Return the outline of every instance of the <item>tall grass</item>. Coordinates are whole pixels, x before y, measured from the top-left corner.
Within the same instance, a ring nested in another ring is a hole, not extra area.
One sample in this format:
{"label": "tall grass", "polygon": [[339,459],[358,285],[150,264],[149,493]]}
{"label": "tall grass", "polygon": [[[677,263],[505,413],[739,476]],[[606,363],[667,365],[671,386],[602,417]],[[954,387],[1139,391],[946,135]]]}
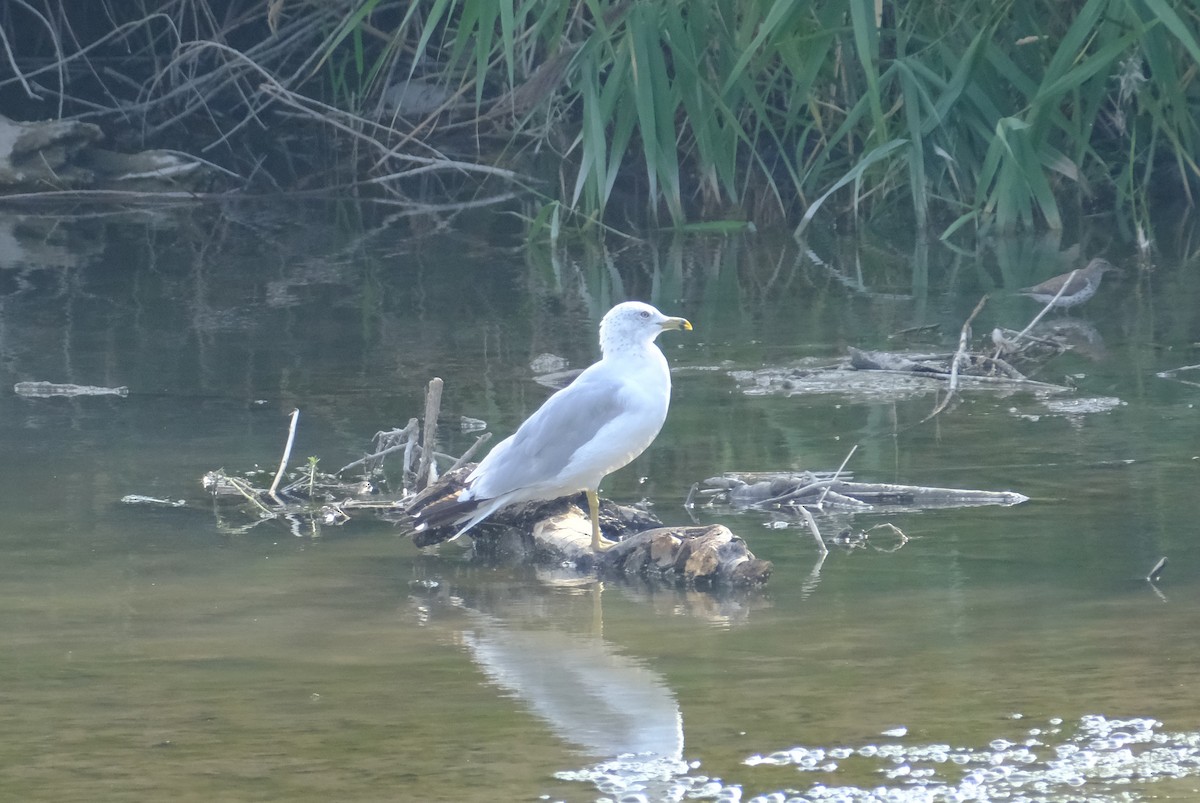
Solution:
{"label": "tall grass", "polygon": [[587,217],[603,215],[618,192],[624,200],[634,191],[653,218],[662,213],[675,225],[698,218],[751,216],[760,221],[793,220],[800,232],[823,206],[856,217],[900,214],[949,234],[963,226],[1006,229],[1063,226],[1064,211],[1114,211],[1133,223],[1154,186],[1172,186],[1188,202],[1198,171],[1200,26],[1197,9],[1160,0],[1090,0],[1061,3],[1024,1],[875,3],[871,0],[707,0],[606,3],[591,0],[567,14],[569,4],[482,0],[440,0],[417,41],[416,53],[427,58],[432,42],[442,43],[445,81],[472,81],[480,114],[485,111],[488,81],[513,92],[530,66],[570,51],[569,65],[530,114],[543,113],[563,143],[559,202]]}
{"label": "tall grass", "polygon": [[[741,220],[793,226],[798,234],[821,214],[859,220],[894,217],[947,236],[961,229],[1058,228],[1073,214],[1111,212],[1132,233],[1162,190],[1189,204],[1200,177],[1200,86],[1200,9],[1168,0],[912,0],[378,0],[174,0],[143,9],[146,20],[171,18],[169,37],[157,27],[145,39],[146,53],[173,41],[173,59],[156,54],[157,73],[143,85],[177,98],[182,80],[230,94],[243,119],[226,119],[220,134],[269,123],[264,113],[284,96],[316,117],[315,98],[337,112],[331,130],[353,129],[376,143],[360,170],[384,184],[397,153],[454,154],[447,164],[475,162],[549,177],[538,188],[555,222],[630,219],[681,226],[698,221]],[[411,80],[437,84],[448,101],[434,111],[380,118],[387,87]],[[199,61],[181,69],[187,31],[250,62],[237,81],[228,74],[229,58],[207,65],[222,80],[196,84]],[[44,64],[22,67],[18,27],[33,6],[21,0],[0,14],[0,30],[18,68],[0,89],[53,73]],[[59,81],[79,32],[61,33],[70,5],[60,0],[57,15],[40,15],[35,24],[53,31]],[[133,24],[111,0],[102,0],[114,28]],[[184,107],[194,115],[216,120],[215,102]],[[113,103],[113,114],[128,114],[128,103]],[[105,88],[119,102],[119,86]]]}

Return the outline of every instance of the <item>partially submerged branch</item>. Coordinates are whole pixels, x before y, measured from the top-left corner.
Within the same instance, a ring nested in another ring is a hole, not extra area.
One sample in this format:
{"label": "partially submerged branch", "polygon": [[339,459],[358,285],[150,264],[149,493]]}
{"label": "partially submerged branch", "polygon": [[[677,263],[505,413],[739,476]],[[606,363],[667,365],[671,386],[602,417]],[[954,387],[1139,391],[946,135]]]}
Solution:
{"label": "partially submerged branch", "polygon": [[884,483],[866,483],[808,472],[732,472],[704,480],[696,496],[708,505],[726,505],[734,509],[756,508],[766,510],[790,511],[807,506],[825,510],[847,512],[886,511],[907,511],[988,505],[1011,506],[1028,501],[1028,497],[1013,491],[994,491],[945,488]]}
{"label": "partially submerged branch", "polygon": [[1071,271],[1067,278],[1054,296],[1046,304],[1043,308],[1030,322],[1022,331],[1018,333],[1014,340],[1019,341],[1029,333],[1041,320],[1050,310],[1056,306],[1060,299],[1070,286],[1072,281],[1078,272],[1078,269]]}
{"label": "partially submerged branch", "polygon": [[299,413],[299,409],[295,409],[291,412],[287,439],[278,469],[267,494],[278,503],[282,504],[276,493],[280,482],[290,459],[292,448],[294,444]]}
{"label": "partially submerged branch", "polygon": [[965,362],[971,334],[971,324],[985,305],[988,297],[984,295],[979,301],[971,313],[961,327],[958,348],[951,362],[949,381],[944,399],[921,423],[925,423],[945,410],[955,396],[958,388],[958,381],[960,368]]}
{"label": "partially submerged branch", "polygon": [[443,385],[443,380],[436,377],[429,382],[426,394],[425,411],[420,465],[417,475],[417,481],[416,486],[418,490],[425,488],[436,479],[436,464],[434,460],[434,451],[436,444],[436,437],[437,421],[440,409]]}

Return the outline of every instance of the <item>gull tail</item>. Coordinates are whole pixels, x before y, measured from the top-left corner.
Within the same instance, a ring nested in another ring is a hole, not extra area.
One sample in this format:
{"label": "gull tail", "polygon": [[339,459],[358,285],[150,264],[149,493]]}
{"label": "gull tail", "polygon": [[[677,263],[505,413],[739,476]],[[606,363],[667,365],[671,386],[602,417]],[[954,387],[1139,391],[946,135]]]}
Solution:
{"label": "gull tail", "polygon": [[478,508],[480,503],[474,500],[460,501],[456,494],[429,500],[422,504],[410,506],[408,511],[416,524],[416,531],[421,532],[431,529],[441,529],[453,526],[470,518],[473,512]]}
{"label": "gull tail", "polygon": [[[465,482],[471,467],[463,468],[443,476],[438,482],[421,492],[408,504],[406,511],[414,522],[414,544],[423,547],[456,539],[505,505],[504,498],[462,499],[468,489]],[[454,532],[449,531],[460,524],[461,528]]]}
{"label": "gull tail", "polygon": [[464,525],[452,536],[442,540],[451,541],[458,538],[505,505],[505,501],[501,498],[462,501],[452,498],[428,506],[414,514],[414,520],[418,522],[417,531],[422,532],[433,529],[442,529],[458,525]]}

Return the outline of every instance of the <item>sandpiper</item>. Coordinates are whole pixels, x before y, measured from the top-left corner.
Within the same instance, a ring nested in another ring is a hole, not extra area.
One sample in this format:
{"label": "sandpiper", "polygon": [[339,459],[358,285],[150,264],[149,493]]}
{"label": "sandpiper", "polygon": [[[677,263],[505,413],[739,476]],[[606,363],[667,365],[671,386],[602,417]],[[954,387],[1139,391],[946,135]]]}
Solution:
{"label": "sandpiper", "polygon": [[1088,300],[1096,293],[1104,273],[1119,270],[1101,257],[1091,260],[1086,267],[1056,276],[1036,285],[1018,290],[1017,293],[1026,295],[1043,304],[1049,303],[1058,296],[1053,305],[1057,308],[1068,308],[1082,303]]}

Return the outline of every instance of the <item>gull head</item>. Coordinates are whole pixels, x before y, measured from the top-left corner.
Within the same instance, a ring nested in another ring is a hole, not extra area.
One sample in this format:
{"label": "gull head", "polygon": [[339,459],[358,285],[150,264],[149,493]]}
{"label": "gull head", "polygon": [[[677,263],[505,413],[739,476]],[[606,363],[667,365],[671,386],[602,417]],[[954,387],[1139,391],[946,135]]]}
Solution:
{"label": "gull head", "polygon": [[600,325],[600,343],[602,351],[606,354],[613,350],[632,348],[643,348],[653,342],[660,333],[666,330],[692,330],[692,325],[684,318],[667,316],[651,305],[642,302],[630,301],[615,305],[603,318]]}

